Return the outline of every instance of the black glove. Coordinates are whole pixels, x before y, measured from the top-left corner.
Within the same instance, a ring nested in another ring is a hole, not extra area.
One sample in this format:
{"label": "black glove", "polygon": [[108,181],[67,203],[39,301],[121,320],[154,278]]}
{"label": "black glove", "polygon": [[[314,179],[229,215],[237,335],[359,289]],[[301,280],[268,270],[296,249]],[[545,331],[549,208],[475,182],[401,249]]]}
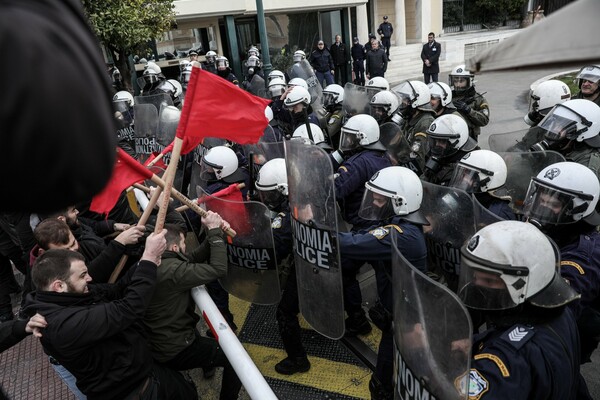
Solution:
{"label": "black glove", "polygon": [[471,109],[471,107],[466,102],[459,100],[457,100],[453,102],[454,105],[459,112],[470,113]]}

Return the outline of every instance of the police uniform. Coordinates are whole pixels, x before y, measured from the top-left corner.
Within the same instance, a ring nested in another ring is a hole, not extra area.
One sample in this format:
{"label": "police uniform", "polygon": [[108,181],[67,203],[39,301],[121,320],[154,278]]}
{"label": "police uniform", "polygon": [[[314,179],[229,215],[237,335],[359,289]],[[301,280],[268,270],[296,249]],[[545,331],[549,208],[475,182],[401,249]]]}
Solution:
{"label": "police uniform", "polygon": [[410,155],[411,161],[405,166],[420,176],[424,170],[426,156],[428,149],[426,132],[435,118],[432,112],[420,110],[415,110],[417,114],[412,116],[406,123],[402,129],[402,132],[404,136],[413,150]]}
{"label": "police uniform", "polygon": [[325,131],[331,143],[333,148],[337,150],[339,146],[340,134],[343,120],[344,112],[341,104],[336,104],[333,111],[327,113],[325,117],[326,118],[325,127],[324,131]]}
{"label": "police uniform", "polygon": [[279,263],[279,269],[283,289],[281,299],[277,307],[276,315],[279,331],[284,348],[288,356],[296,358],[308,356],[302,343],[301,338],[301,329],[298,318],[299,310],[299,304],[296,274],[294,263],[294,258],[292,253],[293,245],[293,241],[291,221],[291,217],[289,213],[289,205],[286,204],[282,212],[279,212],[272,220],[272,229],[275,246],[276,257]]}
{"label": "police uniform", "polygon": [[576,240],[560,248],[561,258],[561,276],[568,280],[572,288],[582,295],[579,302],[574,302],[569,304],[577,319],[581,340],[581,363],[589,362],[591,354],[595,349],[598,343],[596,338],[600,333],[600,313],[598,309],[598,297],[600,293],[600,249],[600,234],[591,227],[589,231],[578,236]]}
{"label": "police uniform", "polygon": [[563,154],[566,160],[578,163],[583,165],[587,167],[594,172],[600,181],[600,149],[592,147],[585,143],[581,142],[573,141],[573,145],[572,149],[568,152]]}
{"label": "police uniform", "polygon": [[530,325],[516,324],[508,328],[500,329],[493,327],[484,332],[473,336],[472,356],[468,390],[470,400],[505,400],[548,399],[563,400],[576,399],[578,387],[583,378],[579,375],[579,340],[574,317],[570,309],[566,309],[549,322]]}
{"label": "police uniform", "polygon": [[[427,251],[423,232],[421,226],[404,220],[398,215],[379,224],[358,232],[342,233],[338,234],[340,253],[345,258],[356,260],[365,260],[373,265],[376,275],[378,296],[386,315],[389,315],[390,321],[382,321],[382,325],[378,327],[383,331],[378,351],[375,375],[386,391],[391,392],[393,388],[393,331],[391,327],[391,322],[393,311],[393,291],[391,279],[392,235],[396,233],[398,249],[410,263],[423,272],[427,270]],[[389,322],[389,326],[383,326],[385,322]]]}
{"label": "police uniform", "polygon": [[453,102],[465,102],[470,108],[469,112],[458,110],[465,119],[469,128],[469,135],[476,141],[481,131],[481,127],[486,126],[489,122],[489,106],[487,101],[484,96],[476,92],[474,87],[471,87],[460,94],[453,90]]}

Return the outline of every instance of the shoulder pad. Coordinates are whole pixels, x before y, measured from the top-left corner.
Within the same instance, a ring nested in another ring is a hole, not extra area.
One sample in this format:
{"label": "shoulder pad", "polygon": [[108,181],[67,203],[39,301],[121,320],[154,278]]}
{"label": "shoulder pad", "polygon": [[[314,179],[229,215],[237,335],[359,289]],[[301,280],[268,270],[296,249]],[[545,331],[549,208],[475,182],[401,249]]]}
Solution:
{"label": "shoulder pad", "polygon": [[521,348],[534,336],[535,332],[533,326],[519,325],[515,325],[505,332],[500,336],[501,340],[508,342],[511,346],[517,350]]}

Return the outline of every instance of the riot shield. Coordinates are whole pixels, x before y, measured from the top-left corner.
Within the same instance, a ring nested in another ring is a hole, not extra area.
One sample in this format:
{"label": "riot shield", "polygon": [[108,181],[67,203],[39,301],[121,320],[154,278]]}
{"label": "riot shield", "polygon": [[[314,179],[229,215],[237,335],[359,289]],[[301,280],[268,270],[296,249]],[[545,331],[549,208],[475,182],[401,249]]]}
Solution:
{"label": "riot shield", "polygon": [[529,151],[530,144],[528,147],[523,141],[524,137],[529,130],[526,129],[511,132],[492,134],[489,136],[488,141],[489,149],[495,152],[524,152]]}
{"label": "riot shield", "polygon": [[428,269],[443,277],[452,291],[457,289],[460,265],[460,248],[469,237],[475,233],[474,208],[471,196],[462,190],[438,185],[423,181],[423,198],[420,210],[431,224],[424,227],[428,256]]}
{"label": "riot shield", "polygon": [[507,177],[505,187],[508,194],[512,197],[511,206],[516,214],[522,214],[523,204],[525,197],[531,178],[536,176],[543,168],[554,163],[565,161],[565,159],[560,153],[553,151],[546,151],[542,152],[511,152],[499,153],[504,160],[507,166]]}
{"label": "riot shield", "polygon": [[392,163],[392,165],[397,165],[404,166],[409,162],[410,146],[408,142],[402,133],[400,126],[392,122],[388,122],[380,125],[380,136],[379,141],[386,147],[386,152]]}
{"label": "riot shield", "polygon": [[392,272],[392,280],[394,287],[394,384],[394,399],[399,400],[426,399],[455,400],[468,398],[468,376],[470,367],[472,340],[472,323],[468,312],[456,295],[443,285],[431,279],[419,271],[406,260],[396,246],[396,232],[393,237]]}
{"label": "riot shield", "polygon": [[276,141],[274,136],[272,127],[268,125],[265,130],[265,134],[261,137],[257,143],[244,145],[242,147],[245,156],[249,161],[251,153],[253,156],[253,161],[255,165],[261,166],[266,162],[275,158],[285,158],[284,142]]}
{"label": "riot shield", "polygon": [[267,94],[267,92],[264,79],[259,75],[258,74],[254,74],[250,82],[249,87],[249,92],[256,96],[264,98],[270,98]]}
{"label": "riot shield", "polygon": [[294,78],[300,78],[304,79],[307,83],[309,92],[311,96],[311,103],[317,107],[315,108],[321,107],[322,87],[317,78],[310,64],[307,60],[302,60],[301,62],[293,64],[288,71],[288,75],[290,80]]}
{"label": "riot shield", "polygon": [[157,151],[157,140],[159,121],[159,114],[162,105],[173,105],[172,99],[165,93],[142,96],[136,96],[134,107],[135,128],[134,130],[136,146],[136,153],[140,160],[145,160],[152,152]]}
{"label": "riot shield", "polygon": [[477,231],[486,226],[496,222],[502,221],[504,219],[490,211],[477,200],[477,198],[473,197],[474,216],[475,230]]}
{"label": "riot shield", "polygon": [[162,105],[160,111],[158,121],[158,128],[156,137],[158,142],[159,143],[164,146],[167,146],[174,141],[178,124],[180,119],[181,111],[177,107],[173,106],[166,106]]}
{"label": "riot shield", "polygon": [[379,89],[357,85],[349,82],[344,85],[344,94],[343,109],[347,118],[351,117],[358,114],[366,114],[370,115],[370,102],[373,96],[380,91]]}
{"label": "riot shield", "polygon": [[336,233],[338,232],[334,181],[332,164],[327,153],[319,147],[300,140],[290,140],[285,142],[286,163],[288,179],[289,198],[292,220],[292,229],[300,311],[314,330],[332,339],[340,339],[344,333],[344,315],[341,266]]}
{"label": "riot shield", "polygon": [[218,213],[231,224],[232,229],[236,231],[236,237],[227,239],[227,251],[228,269],[227,276],[219,280],[224,289],[230,294],[248,302],[263,305],[273,305],[279,302],[281,294],[269,209],[261,202],[231,201],[211,196],[204,191],[203,195],[209,199],[204,201],[207,209]]}

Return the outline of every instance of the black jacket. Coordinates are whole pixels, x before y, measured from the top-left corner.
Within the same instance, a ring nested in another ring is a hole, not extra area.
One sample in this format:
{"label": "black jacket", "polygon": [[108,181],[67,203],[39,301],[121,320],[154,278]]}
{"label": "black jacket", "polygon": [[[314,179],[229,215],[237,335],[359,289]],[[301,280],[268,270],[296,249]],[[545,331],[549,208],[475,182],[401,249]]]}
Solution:
{"label": "black jacket", "polygon": [[[422,73],[439,73],[439,65],[438,61],[441,54],[442,49],[440,44],[434,40],[431,46],[427,43],[423,45],[421,54],[421,58],[423,61],[423,66]],[[431,63],[429,67],[424,64],[425,59],[428,59]]]}
{"label": "black jacket", "polygon": [[385,52],[381,47],[377,49],[373,49],[366,53],[366,64],[365,71],[367,75],[371,78],[378,76],[383,77],[387,69],[387,56]]}
{"label": "black jacket", "polygon": [[365,47],[359,43],[357,43],[352,46],[351,50],[352,58],[355,61],[363,61],[365,58]]}
{"label": "black jacket", "polygon": [[310,56],[309,62],[314,69],[318,72],[325,72],[329,71],[334,70],[334,66],[333,59],[330,52],[324,47],[322,51],[318,49],[313,51]]}
{"label": "black jacket", "polygon": [[122,398],[139,386],[148,375],[152,367],[152,358],[144,334],[144,330],[141,321],[152,296],[156,279],[156,265],[148,261],[141,261],[115,284],[89,284],[90,292],[85,294],[46,292],[39,291],[31,294],[27,300],[27,312],[31,314],[37,312],[44,316],[48,324],[40,340],[46,354],[51,355],[77,378],[77,387],[90,399],[113,399]]}
{"label": "black jacket", "polygon": [[330,52],[334,65],[344,65],[348,60],[349,62],[346,45],[340,42],[339,45],[337,43],[333,43],[330,47]]}
{"label": "black jacket", "polygon": [[384,22],[380,24],[378,29],[377,32],[385,38],[389,38],[392,36],[393,32],[393,27],[391,23],[387,22]]}

